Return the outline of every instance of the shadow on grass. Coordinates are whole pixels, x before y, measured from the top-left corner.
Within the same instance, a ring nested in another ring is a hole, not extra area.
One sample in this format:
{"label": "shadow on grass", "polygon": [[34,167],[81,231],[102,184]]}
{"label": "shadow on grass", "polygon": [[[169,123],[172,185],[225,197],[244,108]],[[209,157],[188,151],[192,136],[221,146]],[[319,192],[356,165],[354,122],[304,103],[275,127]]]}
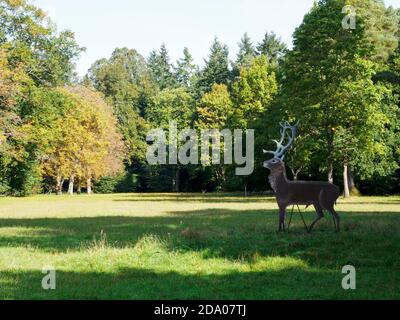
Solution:
{"label": "shadow on grass", "polygon": [[[225,274],[200,274],[186,275],[176,272],[157,272],[146,269],[133,269],[121,269],[114,273],[56,271],[56,290],[43,290],[41,286],[43,275],[40,270],[24,272],[7,272],[2,274],[2,290],[0,294],[0,298],[11,299],[148,299],[297,299],[320,299],[323,291],[326,298],[351,298],[355,296],[354,292],[343,290],[340,285],[342,276],[338,270],[312,271],[301,268],[289,268],[282,270],[267,270],[260,272],[229,272]],[[370,287],[363,295],[367,297],[373,294]],[[390,298],[393,291],[386,292],[386,297]]]}
{"label": "shadow on grass", "polygon": [[[400,248],[400,214],[393,212],[342,214],[342,233],[336,234],[328,216],[319,224],[311,235],[305,233],[299,216],[295,214],[290,233],[276,234],[278,216],[276,210],[250,210],[209,209],[180,212],[170,212],[168,216],[156,217],[106,216],[74,218],[0,219],[0,247],[22,247],[27,246],[53,252],[84,251],[94,238],[99,239],[102,230],[108,237],[107,248],[132,248],[149,235],[161,240],[168,252],[195,253],[202,259],[221,258],[240,263],[248,263],[246,271],[227,271],[222,273],[188,273],[173,271],[164,272],[143,268],[130,268],[118,269],[113,272],[89,272],[57,271],[57,289],[46,291],[41,288],[42,270],[5,271],[0,274],[0,298],[28,299],[244,299],[376,298],[399,298],[398,290],[400,265],[396,254]],[[347,264],[355,265],[360,273],[356,292],[344,291],[340,285],[342,277],[341,267]],[[253,264],[272,257],[293,258],[304,264],[272,270],[258,266],[256,271],[251,271]],[[310,223],[315,214],[307,211],[306,218]],[[184,256],[180,256],[183,264],[186,260]]]}
{"label": "shadow on grass", "polygon": [[[295,213],[290,231],[286,233],[276,233],[278,214],[275,210],[258,210],[246,211],[223,209],[209,209],[196,211],[172,212],[168,216],[152,217],[105,216],[101,217],[18,219],[0,219],[0,247],[21,247],[28,246],[48,251],[64,252],[68,250],[85,250],[86,246],[92,244],[94,239],[99,239],[101,232],[105,233],[110,246],[117,248],[132,247],[145,236],[153,235],[163,240],[170,251],[183,251],[200,252],[204,258],[222,257],[233,261],[240,260],[251,261],[254,256],[292,256],[302,259],[312,266],[317,265],[333,266],[339,258],[342,263],[350,262],[367,263],[371,265],[378,265],[383,262],[389,266],[396,264],[393,252],[399,251],[400,241],[400,215],[394,212],[376,213],[360,213],[342,214],[342,232],[338,234],[334,232],[332,221],[328,215],[315,228],[312,234],[307,234],[299,216]],[[305,216],[308,224],[314,219],[314,212],[307,212]]]}
{"label": "shadow on grass", "polygon": [[[155,194],[151,193],[143,193],[137,194],[138,193],[130,195],[125,194],[118,198],[112,200],[118,202],[141,202],[145,201],[170,202],[191,202],[214,203],[277,203],[273,194],[256,194],[245,197],[243,193],[232,193],[228,194],[224,193],[211,193],[207,194],[193,193],[166,193],[162,194],[158,193]],[[358,199],[353,199],[350,201],[343,201],[343,197],[338,199],[338,204],[351,205],[387,205],[400,204],[400,198],[387,198],[384,200],[371,201],[361,197]]]}
{"label": "shadow on grass", "polygon": [[216,203],[242,203],[261,202],[268,203],[275,202],[275,198],[270,195],[256,195],[244,197],[243,193],[222,194],[214,193],[207,194],[191,193],[184,193],[180,194],[175,193],[167,194],[159,194],[143,193],[141,194],[136,194],[128,195],[124,194],[121,198],[117,199],[113,199],[113,201],[121,202],[130,201],[136,202],[151,201],[156,201],[191,202]]}
{"label": "shadow on grass", "polygon": [[389,199],[385,201],[369,201],[363,200],[347,202],[341,202],[341,200],[340,198],[338,202],[339,204],[348,205],[391,205],[400,204],[400,200],[398,199]]}

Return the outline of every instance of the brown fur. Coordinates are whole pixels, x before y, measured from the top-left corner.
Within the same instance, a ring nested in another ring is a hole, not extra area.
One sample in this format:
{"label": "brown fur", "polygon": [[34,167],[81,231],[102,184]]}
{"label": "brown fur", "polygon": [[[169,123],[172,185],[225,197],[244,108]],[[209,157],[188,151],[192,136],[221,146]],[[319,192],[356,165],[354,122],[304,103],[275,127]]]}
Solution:
{"label": "brown fur", "polygon": [[316,211],[317,216],[307,231],[310,232],[318,220],[320,220],[324,215],[323,211],[326,210],[332,215],[336,230],[336,231],[340,231],[340,219],[334,208],[335,203],[339,195],[339,188],[336,186],[328,182],[312,181],[289,181],[286,176],[285,163],[280,159],[275,157],[272,159],[264,162],[264,167],[268,168],[271,172],[269,176],[269,181],[275,193],[280,212],[279,221],[279,231],[285,230],[285,223],[286,208],[291,205],[304,205],[308,206],[313,205]]}

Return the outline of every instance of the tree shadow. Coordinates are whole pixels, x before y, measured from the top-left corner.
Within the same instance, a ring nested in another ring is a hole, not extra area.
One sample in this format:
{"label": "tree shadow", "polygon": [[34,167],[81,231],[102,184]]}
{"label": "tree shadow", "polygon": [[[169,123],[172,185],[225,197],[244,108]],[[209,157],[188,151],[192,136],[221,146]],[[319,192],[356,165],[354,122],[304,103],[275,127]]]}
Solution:
{"label": "tree shadow", "polygon": [[56,290],[44,290],[41,286],[44,275],[41,270],[17,271],[10,271],[2,273],[0,282],[2,289],[0,293],[0,299],[89,299],[93,300],[112,299],[155,299],[159,300],[170,299],[252,299],[256,300],[265,299],[398,299],[400,295],[396,283],[390,281],[383,275],[366,269],[362,275],[374,278],[374,286],[366,286],[362,277],[357,283],[357,290],[343,290],[341,283],[343,276],[340,267],[329,269],[311,269],[307,266],[301,267],[289,267],[271,270],[267,269],[260,271],[231,271],[220,274],[208,274],[204,273],[186,274],[174,271],[163,272],[142,268],[122,268],[115,272],[84,272],[56,270]]}
{"label": "tree shadow", "polygon": [[400,204],[400,199],[388,199],[384,201],[375,201],[359,200],[348,202],[342,202],[339,200],[340,205],[341,204],[348,205],[389,205]]}
{"label": "tree shadow", "polygon": [[[220,275],[195,274],[187,275],[176,272],[156,272],[152,270],[130,268],[132,269],[121,269],[115,273],[56,271],[56,290],[44,290],[41,286],[43,275],[41,271],[7,272],[3,274],[2,290],[0,294],[0,298],[7,299],[121,299],[242,299],[321,299],[321,290],[326,292],[328,298],[349,298],[354,297],[354,293],[344,291],[341,287],[341,274],[333,271],[323,271],[317,272],[299,268],[290,268],[282,270],[267,270],[260,272],[230,272]],[[310,284],[310,290],[304,291],[304,284]],[[293,286],[293,278],[297,278],[298,286]],[[319,287],[315,287],[315,283],[320,283]]]}
{"label": "tree shadow", "polygon": [[[294,213],[291,227],[288,232],[276,233],[278,216],[276,210],[251,210],[208,209],[202,210],[171,212],[166,216],[133,217],[127,216],[108,216],[61,218],[19,219],[0,219],[0,247],[10,247],[31,246],[42,250],[64,252],[73,250],[82,251],[96,239],[100,238],[101,233],[106,234],[110,245],[115,248],[132,247],[145,236],[152,235],[164,240],[170,251],[192,251],[201,252],[204,258],[220,257],[234,261],[239,260],[251,261],[253,255],[266,256],[295,256],[305,261],[311,265],[322,264],[330,265],[339,258],[348,259],[348,252],[357,249],[357,259],[370,259],[375,260],[383,249],[398,250],[400,242],[400,215],[394,212],[376,213],[361,213],[342,214],[342,232],[338,234],[334,232],[333,223],[328,215],[317,225],[312,234],[307,234],[298,214]],[[305,217],[309,225],[314,217],[314,212],[306,212]],[[386,264],[393,264],[393,257],[387,257]],[[6,232],[9,228],[13,232]]]}
{"label": "tree shadow", "polygon": [[[327,215],[311,235],[304,231],[300,217],[295,214],[289,232],[276,233],[278,215],[276,210],[249,210],[209,209],[172,212],[165,216],[153,217],[109,216],[73,218],[0,219],[0,247],[33,247],[45,251],[62,253],[88,250],[94,238],[99,239],[101,232],[107,235],[107,248],[133,248],[149,235],[161,240],[168,252],[180,254],[195,253],[202,259],[222,258],[232,262],[249,265],[247,271],[234,271],[188,274],[176,270],[164,272],[152,269],[125,268],[110,272],[89,272],[57,271],[57,291],[41,289],[42,271],[13,270],[2,272],[0,276],[1,297],[19,299],[236,299],[318,299],[324,291],[323,298],[398,298],[398,276],[400,268],[398,258],[394,253],[399,251],[400,241],[400,216],[398,212],[362,213],[342,214],[342,233],[334,233],[333,224]],[[362,290],[352,293],[341,288],[341,267],[347,264],[355,265],[363,273],[359,283]],[[252,271],[251,266],[259,261],[277,257],[294,259],[302,264],[272,270],[267,268]],[[306,218],[309,223],[314,217],[313,212],[306,212]]]}
{"label": "tree shadow", "polygon": [[264,196],[256,195],[250,195],[246,197],[242,193],[222,194],[212,193],[208,194],[184,193],[180,194],[175,193],[167,194],[169,193],[162,194],[158,194],[145,193],[141,194],[136,194],[128,195],[124,194],[121,198],[113,199],[113,201],[120,202],[131,201],[135,202],[152,201],[162,202],[162,201],[185,202],[192,202],[215,203],[255,203],[253,202],[262,203],[275,203],[275,198],[270,195],[269,196],[265,195]]}

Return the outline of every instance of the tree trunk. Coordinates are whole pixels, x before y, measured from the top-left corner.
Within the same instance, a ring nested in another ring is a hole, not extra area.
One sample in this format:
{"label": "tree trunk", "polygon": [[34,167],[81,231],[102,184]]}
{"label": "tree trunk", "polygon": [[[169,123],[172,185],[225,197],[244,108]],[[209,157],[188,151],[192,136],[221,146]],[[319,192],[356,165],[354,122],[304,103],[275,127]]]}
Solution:
{"label": "tree trunk", "polygon": [[350,192],[351,195],[354,190],[355,192],[355,184],[353,170],[352,172],[351,166],[348,166],[348,184]]}
{"label": "tree trunk", "polygon": [[87,194],[90,194],[88,195],[92,194],[92,191],[91,178],[88,178],[87,181]]}
{"label": "tree trunk", "polygon": [[349,185],[348,180],[348,167],[347,163],[344,163],[343,168],[343,174],[344,192],[344,197],[346,198],[350,197]]}
{"label": "tree trunk", "polygon": [[179,166],[177,166],[175,173],[175,192],[179,192],[180,188],[180,173]]}
{"label": "tree trunk", "polygon": [[[226,175],[225,168],[222,164],[221,169],[221,182],[222,190],[225,191],[226,187]],[[247,187],[246,188],[247,190]]]}
{"label": "tree trunk", "polygon": [[57,195],[61,195],[62,193],[62,179],[60,175],[57,175],[56,182],[56,191]]}
{"label": "tree trunk", "polygon": [[78,178],[77,183],[77,194],[81,194],[81,182],[80,178]]}
{"label": "tree trunk", "polygon": [[331,127],[329,130],[328,139],[328,181],[331,183],[333,183],[333,158],[334,144],[333,146],[334,138],[334,131]]}
{"label": "tree trunk", "polygon": [[333,183],[333,165],[331,161],[328,165],[328,181],[331,183]]}
{"label": "tree trunk", "polygon": [[69,180],[68,193],[71,195],[73,195],[74,185],[74,176],[72,175]]}

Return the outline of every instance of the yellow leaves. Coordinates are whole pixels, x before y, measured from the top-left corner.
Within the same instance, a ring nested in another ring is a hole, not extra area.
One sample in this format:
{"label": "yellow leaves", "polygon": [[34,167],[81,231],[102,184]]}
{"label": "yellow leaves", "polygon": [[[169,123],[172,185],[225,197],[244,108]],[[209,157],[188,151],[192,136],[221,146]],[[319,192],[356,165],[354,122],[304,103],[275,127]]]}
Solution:
{"label": "yellow leaves", "polygon": [[198,119],[196,123],[196,126],[203,129],[208,128],[216,128],[223,129],[226,125],[227,119],[232,112],[231,108],[232,104],[228,90],[226,85],[222,84],[214,84],[212,88],[211,92],[205,94],[202,98],[200,104],[197,108]]}
{"label": "yellow leaves", "polygon": [[116,120],[112,114],[112,110],[104,101],[100,94],[90,89],[80,86],[74,87],[58,88],[57,91],[68,97],[64,115],[56,120],[51,129],[53,133],[53,140],[49,143],[54,146],[49,160],[43,165],[49,169],[48,172],[55,172],[59,171],[64,176],[74,175],[79,177],[86,178],[98,177],[113,173],[121,168],[125,150],[122,138],[116,127]]}
{"label": "yellow leaves", "polygon": [[14,67],[10,67],[8,63],[7,54],[6,50],[0,50],[0,98],[2,99],[2,103],[9,106],[15,105],[17,100],[18,96],[22,94],[23,90],[23,84],[26,84],[29,80],[28,76],[24,72],[21,66]]}
{"label": "yellow leaves", "polygon": [[10,6],[15,8],[18,7],[19,7],[26,4],[26,1],[24,0],[7,0],[7,2]]}
{"label": "yellow leaves", "polygon": [[371,147],[371,150],[373,154],[383,156],[386,154],[387,150],[387,148],[385,144],[380,142],[374,142]]}

